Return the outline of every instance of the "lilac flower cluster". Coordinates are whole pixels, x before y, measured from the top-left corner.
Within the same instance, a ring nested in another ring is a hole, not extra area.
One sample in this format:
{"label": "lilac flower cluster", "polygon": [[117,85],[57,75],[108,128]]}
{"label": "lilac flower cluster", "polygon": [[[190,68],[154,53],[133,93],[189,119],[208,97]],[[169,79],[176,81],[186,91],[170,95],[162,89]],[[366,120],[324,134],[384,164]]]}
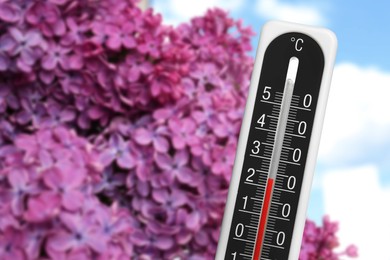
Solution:
{"label": "lilac flower cluster", "polygon": [[249,82],[253,61],[248,54],[252,30],[233,20],[223,11],[216,9],[175,28],[164,26],[160,14],[154,14],[152,9],[141,11],[134,0],[1,0],[0,5],[0,259],[150,259],[212,259],[215,253]]}
{"label": "lilac flower cluster", "polygon": [[39,130],[33,135],[29,134],[20,134],[14,141],[14,145],[1,146],[0,153],[2,160],[2,167],[0,171],[0,199],[1,203],[0,234],[0,253],[1,259],[36,259],[42,256],[42,251],[51,259],[91,259],[98,256],[102,259],[115,259],[119,256],[125,256],[132,253],[132,248],[128,237],[132,229],[131,214],[124,208],[118,207],[118,203],[114,203],[109,206],[105,205],[96,197],[96,193],[93,189],[101,180],[102,166],[98,159],[98,153],[93,146],[83,138],[77,137],[75,132],[62,127],[55,127]]}
{"label": "lilac flower cluster", "polygon": [[348,257],[354,258],[358,256],[358,251],[356,246],[352,245],[348,246],[344,251],[339,252],[335,252],[335,251],[339,245],[339,242],[336,233],[338,230],[338,223],[330,221],[329,216],[324,216],[322,226],[317,226],[313,221],[307,220],[306,222],[302,244],[299,260],[335,259],[333,260],[343,259],[347,256]]}

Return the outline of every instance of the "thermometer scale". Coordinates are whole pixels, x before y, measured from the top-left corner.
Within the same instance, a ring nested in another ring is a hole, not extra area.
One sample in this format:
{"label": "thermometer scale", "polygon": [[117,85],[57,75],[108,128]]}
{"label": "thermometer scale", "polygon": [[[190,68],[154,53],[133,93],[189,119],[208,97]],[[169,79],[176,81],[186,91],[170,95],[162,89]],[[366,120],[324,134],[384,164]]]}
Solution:
{"label": "thermometer scale", "polygon": [[275,260],[298,260],[306,215],[307,206],[315,164],[337,46],[337,40],[333,33],[326,29],[282,22],[269,22],[263,28],[251,81],[250,89],[240,135],[234,167],[217,251],[216,259]]}

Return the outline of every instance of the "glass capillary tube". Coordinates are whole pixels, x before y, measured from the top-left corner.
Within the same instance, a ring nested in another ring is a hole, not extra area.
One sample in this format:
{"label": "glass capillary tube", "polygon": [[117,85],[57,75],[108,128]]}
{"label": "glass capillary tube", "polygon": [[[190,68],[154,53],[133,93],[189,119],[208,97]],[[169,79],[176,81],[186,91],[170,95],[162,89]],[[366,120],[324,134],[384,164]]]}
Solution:
{"label": "glass capillary tube", "polygon": [[286,82],[284,93],[281,106],[278,123],[275,135],[274,145],[271,159],[270,164],[268,178],[275,179],[277,174],[279,164],[283,145],[284,137],[286,129],[288,118],[292,97],[293,95],[294,83],[291,79],[287,79]]}
{"label": "glass capillary tube", "polygon": [[283,145],[286,128],[288,121],[288,117],[292,100],[294,87],[299,63],[299,59],[295,57],[291,57],[289,62],[282,101],[280,108],[279,116],[275,136],[273,149],[269,167],[268,176],[260,219],[254,251],[252,259],[255,260],[260,260],[261,254],[267,222],[274,184],[278,169]]}

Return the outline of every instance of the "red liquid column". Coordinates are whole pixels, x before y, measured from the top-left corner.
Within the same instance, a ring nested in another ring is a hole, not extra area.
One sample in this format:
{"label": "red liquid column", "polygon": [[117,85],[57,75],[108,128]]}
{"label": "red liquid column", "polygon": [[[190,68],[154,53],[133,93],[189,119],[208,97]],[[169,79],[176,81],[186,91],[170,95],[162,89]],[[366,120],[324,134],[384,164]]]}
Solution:
{"label": "red liquid column", "polygon": [[274,179],[269,178],[267,182],[267,183],[263,205],[263,206],[260,218],[260,222],[256,240],[255,249],[253,256],[253,260],[257,260],[260,258],[261,250],[261,249],[263,245],[264,236],[267,224],[267,222],[269,211],[272,195],[274,183]]}

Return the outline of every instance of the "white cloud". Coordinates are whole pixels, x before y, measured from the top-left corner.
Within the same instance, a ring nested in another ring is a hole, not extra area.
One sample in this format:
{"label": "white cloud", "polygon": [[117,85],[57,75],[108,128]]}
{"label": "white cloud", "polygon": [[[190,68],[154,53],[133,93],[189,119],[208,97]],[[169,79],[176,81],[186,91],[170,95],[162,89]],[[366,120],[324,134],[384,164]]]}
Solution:
{"label": "white cloud", "polygon": [[380,186],[378,170],[375,166],[369,165],[356,168],[340,170],[329,172],[324,175],[323,182],[325,209],[326,213],[330,215],[331,219],[340,222],[340,229],[338,234],[342,247],[344,247],[352,243],[358,246],[359,250],[359,259],[375,259],[379,260],[390,259],[390,252],[388,248],[390,241],[390,223],[388,217],[390,214],[390,187],[385,188]]}
{"label": "white cloud", "polygon": [[319,162],[328,166],[340,164],[349,164],[363,161],[368,162],[385,163],[390,156],[390,151],[388,148],[390,144],[390,117],[388,114],[390,111],[390,74],[373,68],[362,68],[355,65],[346,63],[338,65],[335,68],[329,97],[320,147],[319,158]]}
{"label": "white cloud", "polygon": [[325,23],[325,19],[317,8],[310,6],[293,4],[282,3],[278,0],[258,0],[257,5],[257,9],[258,13],[267,19],[273,19],[286,21],[299,23],[311,25],[322,25]]}
{"label": "white cloud", "polygon": [[166,24],[177,25],[183,22],[187,22],[195,16],[201,15],[205,13],[207,9],[215,7],[219,7],[228,10],[235,10],[239,9],[242,5],[244,1],[238,0],[198,0],[194,1],[174,0],[157,0],[153,2],[153,6],[156,11],[162,13],[164,16],[164,23]]}

